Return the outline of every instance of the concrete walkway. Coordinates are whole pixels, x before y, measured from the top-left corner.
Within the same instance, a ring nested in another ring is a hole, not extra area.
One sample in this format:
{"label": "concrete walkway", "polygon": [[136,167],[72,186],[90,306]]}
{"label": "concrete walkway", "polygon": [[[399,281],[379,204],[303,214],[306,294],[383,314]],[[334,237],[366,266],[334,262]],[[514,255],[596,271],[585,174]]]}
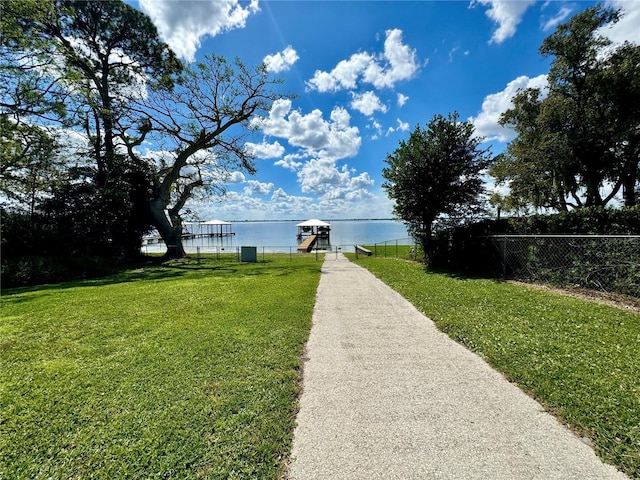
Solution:
{"label": "concrete walkway", "polygon": [[304,368],[304,379],[289,475],[291,480],[420,479],[534,479],[619,480],[627,477],[599,460],[588,445],[561,425],[537,403],[493,370],[481,359],[438,331],[432,322],[399,295],[364,269],[350,262],[342,255],[327,254],[323,265]]}

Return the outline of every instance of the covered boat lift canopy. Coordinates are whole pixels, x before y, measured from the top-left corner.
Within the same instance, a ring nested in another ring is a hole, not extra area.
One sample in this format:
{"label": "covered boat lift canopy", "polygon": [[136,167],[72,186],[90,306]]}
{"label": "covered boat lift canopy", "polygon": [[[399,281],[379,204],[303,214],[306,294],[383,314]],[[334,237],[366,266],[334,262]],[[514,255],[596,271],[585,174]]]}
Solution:
{"label": "covered boat lift canopy", "polygon": [[313,219],[297,224],[298,230],[300,232],[304,232],[306,233],[311,232],[312,234],[316,234],[320,231],[330,231],[331,227],[329,223],[316,219]]}
{"label": "covered boat lift canopy", "polygon": [[215,236],[220,237],[231,236],[235,234],[231,229],[231,222],[222,221],[222,220],[213,219],[208,221],[202,222],[200,224],[206,228],[206,235],[211,236]]}
{"label": "covered boat lift canopy", "polygon": [[326,247],[330,245],[330,233],[331,227],[329,223],[316,219],[312,219],[298,224],[297,225],[298,230],[297,237],[299,243],[298,250],[301,251],[310,251],[314,246],[319,247]]}
{"label": "covered boat lift canopy", "polygon": [[211,237],[226,237],[235,235],[231,228],[232,223],[215,219],[203,222],[184,222],[183,225],[185,228],[190,226],[195,228],[185,230],[183,235],[191,238],[208,236]]}

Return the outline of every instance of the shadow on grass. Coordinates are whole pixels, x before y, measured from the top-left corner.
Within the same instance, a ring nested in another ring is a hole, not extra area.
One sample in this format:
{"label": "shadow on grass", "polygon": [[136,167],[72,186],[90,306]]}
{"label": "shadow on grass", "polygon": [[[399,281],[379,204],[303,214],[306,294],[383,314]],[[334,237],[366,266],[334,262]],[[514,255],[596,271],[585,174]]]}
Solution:
{"label": "shadow on grass", "polygon": [[188,257],[183,259],[167,260],[160,257],[144,257],[142,260],[122,267],[121,271],[104,277],[73,280],[64,282],[6,289],[2,293],[2,302],[19,303],[28,300],[33,297],[19,296],[24,293],[53,294],[58,291],[76,288],[104,286],[141,281],[159,281],[173,279],[185,278],[199,274],[214,275],[221,277],[240,276],[290,276],[308,268],[320,268],[320,266],[302,262],[287,262],[268,260],[252,263],[240,262],[228,259],[217,260],[212,258],[196,259]]}
{"label": "shadow on grass", "polygon": [[45,284],[7,289],[2,291],[2,303],[18,303],[32,299],[32,296],[22,296],[22,294],[31,293],[37,293],[41,297],[47,295],[53,295],[57,292],[71,289],[112,285],[131,282],[160,280],[183,277],[185,273],[161,267],[154,267],[150,268],[129,266],[120,272],[103,277],[73,280],[57,283]]}
{"label": "shadow on grass", "polygon": [[498,276],[485,273],[481,273],[469,271],[465,271],[445,266],[438,266],[432,267],[425,265],[424,268],[425,273],[430,273],[442,275],[454,279],[463,281],[466,280],[485,280],[494,281],[497,283],[505,283],[504,279]]}
{"label": "shadow on grass", "polygon": [[[493,275],[485,272],[483,273],[475,272],[468,270],[464,270],[450,266],[442,265],[437,265],[435,266],[426,264],[419,260],[407,259],[400,259],[420,266],[425,274],[433,274],[442,275],[454,279],[462,281],[469,280],[484,280],[493,281],[497,283],[505,283],[505,279],[497,274]],[[352,255],[348,257],[353,261],[357,261],[364,266],[363,260],[365,262],[369,261],[386,260],[387,258],[383,257],[370,257],[362,256],[359,259]],[[398,260],[398,258],[392,257],[387,257],[391,260]]]}

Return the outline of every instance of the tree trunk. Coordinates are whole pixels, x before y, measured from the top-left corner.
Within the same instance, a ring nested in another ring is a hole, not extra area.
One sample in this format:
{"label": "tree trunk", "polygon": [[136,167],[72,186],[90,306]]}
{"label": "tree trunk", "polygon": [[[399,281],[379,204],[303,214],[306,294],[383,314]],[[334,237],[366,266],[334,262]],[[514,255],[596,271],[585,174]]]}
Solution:
{"label": "tree trunk", "polygon": [[628,207],[634,206],[637,204],[636,191],[637,188],[640,168],[640,146],[638,140],[634,138],[627,147],[626,156],[626,160],[624,164],[623,175],[623,193],[624,205]]}
{"label": "tree trunk", "polygon": [[421,231],[419,235],[419,240],[421,244],[424,254],[424,262],[428,265],[432,265],[434,260],[434,255],[432,237],[432,222],[428,221],[423,223]]}
{"label": "tree trunk", "polygon": [[636,180],[635,176],[629,175],[625,179],[623,186],[623,190],[624,204],[627,207],[636,206]]}
{"label": "tree trunk", "polygon": [[586,190],[585,195],[586,199],[585,203],[585,207],[597,207],[604,206],[602,198],[599,191],[600,183],[596,179],[590,176],[585,179],[585,184]]}
{"label": "tree trunk", "polygon": [[181,225],[172,225],[166,215],[161,201],[153,200],[149,206],[152,225],[154,226],[167,247],[167,251],[163,257],[170,259],[183,258],[187,256],[182,243],[182,236]]}

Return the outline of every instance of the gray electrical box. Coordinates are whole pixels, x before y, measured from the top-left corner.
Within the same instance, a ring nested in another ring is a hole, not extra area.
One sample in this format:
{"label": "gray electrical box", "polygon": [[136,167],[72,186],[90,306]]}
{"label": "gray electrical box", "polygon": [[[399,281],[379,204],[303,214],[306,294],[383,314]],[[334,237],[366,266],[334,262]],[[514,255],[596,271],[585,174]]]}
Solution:
{"label": "gray electrical box", "polygon": [[241,261],[244,262],[257,262],[257,247],[253,246],[242,246],[241,249]]}

